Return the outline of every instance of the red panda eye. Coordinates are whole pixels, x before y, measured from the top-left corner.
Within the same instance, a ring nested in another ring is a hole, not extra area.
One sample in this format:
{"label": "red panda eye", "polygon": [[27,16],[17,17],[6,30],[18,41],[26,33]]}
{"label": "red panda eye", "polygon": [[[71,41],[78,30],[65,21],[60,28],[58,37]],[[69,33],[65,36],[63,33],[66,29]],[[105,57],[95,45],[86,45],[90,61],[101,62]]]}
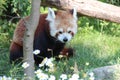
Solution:
{"label": "red panda eye", "polygon": [[62,31],[59,31],[59,34],[62,34]]}
{"label": "red panda eye", "polygon": [[71,31],[68,31],[68,33],[71,33]]}

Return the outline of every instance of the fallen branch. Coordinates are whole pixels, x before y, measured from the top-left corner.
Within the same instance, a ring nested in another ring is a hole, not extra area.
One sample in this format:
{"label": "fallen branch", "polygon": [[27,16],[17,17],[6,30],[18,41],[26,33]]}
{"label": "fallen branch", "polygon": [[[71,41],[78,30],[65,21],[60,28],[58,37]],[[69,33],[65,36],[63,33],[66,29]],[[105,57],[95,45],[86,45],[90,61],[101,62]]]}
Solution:
{"label": "fallen branch", "polygon": [[90,1],[86,0],[44,0],[42,3],[43,6],[51,6],[51,7],[53,6],[60,9],[71,9],[75,7],[78,11],[78,14],[92,17],[97,18],[104,20],[105,20],[113,22],[120,23],[120,7],[115,6],[110,4],[105,3],[95,0],[88,0]]}

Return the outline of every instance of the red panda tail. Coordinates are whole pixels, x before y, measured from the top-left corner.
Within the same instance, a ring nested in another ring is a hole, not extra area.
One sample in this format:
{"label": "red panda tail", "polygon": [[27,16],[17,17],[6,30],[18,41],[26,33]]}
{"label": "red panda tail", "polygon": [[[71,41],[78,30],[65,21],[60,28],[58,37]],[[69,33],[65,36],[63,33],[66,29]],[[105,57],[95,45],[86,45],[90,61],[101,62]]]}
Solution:
{"label": "red panda tail", "polygon": [[14,42],[12,42],[10,48],[10,63],[14,62],[13,61],[17,62],[19,59],[20,61],[23,56],[23,47],[19,45]]}

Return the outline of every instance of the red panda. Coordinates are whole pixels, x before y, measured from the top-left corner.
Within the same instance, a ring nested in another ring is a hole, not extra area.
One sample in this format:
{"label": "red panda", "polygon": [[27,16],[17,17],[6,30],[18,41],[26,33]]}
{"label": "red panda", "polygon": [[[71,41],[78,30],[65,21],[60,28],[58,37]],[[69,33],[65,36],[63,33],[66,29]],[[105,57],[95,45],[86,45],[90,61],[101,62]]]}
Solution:
{"label": "red panda", "polygon": [[[35,32],[34,39],[34,44],[33,46],[34,50],[38,49],[40,50],[40,54],[36,55],[34,55],[35,63],[38,64],[43,60],[44,57],[48,57],[49,58],[53,56],[54,57],[59,55],[60,54],[68,56],[73,55],[73,49],[69,48],[65,48],[65,46],[66,42],[70,41],[75,34],[76,34],[77,30],[77,13],[75,9],[70,10],[66,11],[61,10],[55,11],[53,11],[50,7],[48,10],[48,14],[41,14],[40,16],[39,23]],[[29,18],[29,16],[25,18],[20,20],[14,32],[13,38],[12,42],[10,46],[10,62],[18,60],[23,57],[23,37],[25,30],[24,20],[28,20]],[[53,53],[52,54],[50,53],[52,52],[47,49],[51,49]],[[41,58],[42,56],[43,58]]]}

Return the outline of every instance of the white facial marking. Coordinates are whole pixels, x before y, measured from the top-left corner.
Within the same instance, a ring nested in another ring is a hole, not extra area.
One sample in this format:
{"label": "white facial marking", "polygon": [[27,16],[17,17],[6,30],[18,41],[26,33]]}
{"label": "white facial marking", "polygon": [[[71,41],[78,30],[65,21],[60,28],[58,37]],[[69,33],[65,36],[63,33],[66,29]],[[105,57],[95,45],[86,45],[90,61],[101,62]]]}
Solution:
{"label": "white facial marking", "polygon": [[46,20],[50,21],[54,21],[55,17],[56,17],[54,12],[55,11],[50,8],[48,8],[48,14],[46,18]]}
{"label": "white facial marking", "polygon": [[46,18],[47,21],[49,21],[50,33],[50,35],[54,37],[56,33],[55,21],[55,17],[56,17],[54,12],[55,11],[50,8],[48,8],[48,14]]}
{"label": "white facial marking", "polygon": [[[70,20],[70,23],[72,23],[72,25],[70,26],[66,26],[65,24],[66,28],[68,28],[66,33],[65,31],[63,34],[63,29],[62,28],[58,30],[57,26],[56,28],[57,25],[55,25],[61,23],[62,25],[62,21],[60,22],[58,22],[55,20],[56,16],[54,10],[53,11],[50,7],[48,10],[48,14],[46,18],[47,21],[49,21],[50,33],[50,34],[52,37],[56,37],[56,35],[60,30],[62,33],[57,36],[57,39],[64,43],[71,40],[72,36],[73,37],[71,33],[68,33],[68,31],[71,31],[75,34],[76,34],[77,30],[77,12],[75,8],[73,10],[73,20]],[[66,42],[64,39],[65,37],[67,40]],[[68,22],[68,23],[69,23],[69,22]]]}
{"label": "white facial marking", "polygon": [[73,16],[75,19],[76,21],[77,19],[77,12],[76,8],[73,8]]}
{"label": "white facial marking", "polygon": [[77,25],[75,23],[73,28],[71,28],[71,30],[75,35],[77,32]]}
{"label": "white facial marking", "polygon": [[49,23],[50,30],[50,34],[52,37],[56,37],[55,36],[57,32],[55,25],[55,22],[54,21]]}
{"label": "white facial marking", "polygon": [[65,43],[64,38],[68,39],[67,40],[66,42],[70,41],[72,37],[72,35],[68,33],[62,33],[64,34],[59,34],[58,36],[58,40],[59,40],[64,43]]}

